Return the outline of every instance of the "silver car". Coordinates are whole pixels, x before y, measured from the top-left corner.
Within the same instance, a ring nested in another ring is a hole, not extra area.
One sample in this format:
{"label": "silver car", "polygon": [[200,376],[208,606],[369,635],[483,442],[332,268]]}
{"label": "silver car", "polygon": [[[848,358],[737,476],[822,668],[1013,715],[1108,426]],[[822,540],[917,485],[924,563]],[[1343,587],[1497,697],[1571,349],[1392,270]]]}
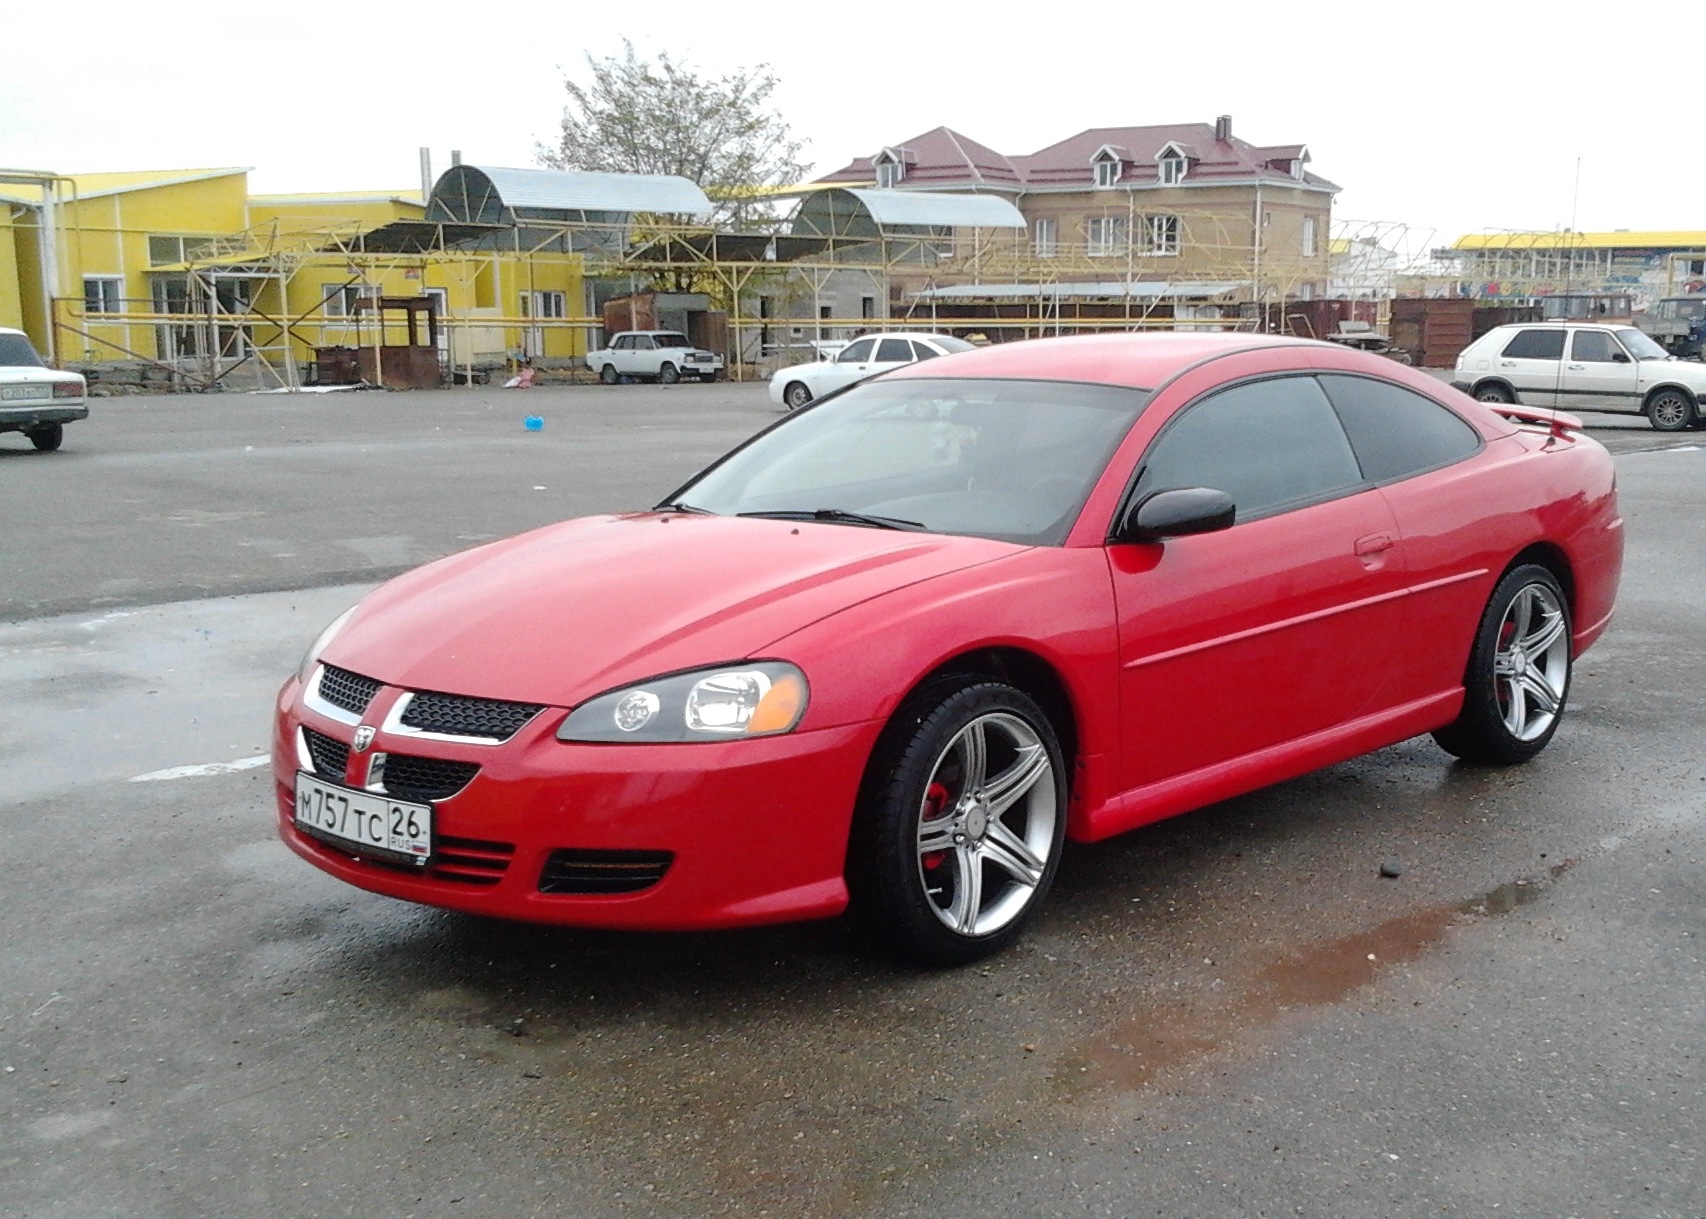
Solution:
{"label": "silver car", "polygon": [[831,359],[779,369],[770,380],[770,396],[772,401],[791,410],[845,386],[894,368],[951,353],[973,349],[974,344],[949,335],[933,333],[893,332],[868,335],[855,339]]}
{"label": "silver car", "polygon": [[1470,344],[1457,359],[1453,385],[1480,400],[1574,409],[1644,414],[1655,429],[1675,432],[1700,425],[1702,400],[1706,400],[1706,364],[1676,360],[1648,335],[1631,325],[1552,322],[1511,324],[1497,327]]}

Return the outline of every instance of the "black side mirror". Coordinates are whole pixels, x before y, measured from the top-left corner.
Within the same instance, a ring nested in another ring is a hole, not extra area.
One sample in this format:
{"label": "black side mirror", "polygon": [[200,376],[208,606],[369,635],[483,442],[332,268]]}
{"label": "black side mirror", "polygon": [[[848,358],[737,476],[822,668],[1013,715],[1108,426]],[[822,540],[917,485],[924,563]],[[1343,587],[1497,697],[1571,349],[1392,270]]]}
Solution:
{"label": "black side mirror", "polygon": [[1626,354],[1622,352],[1614,352],[1611,357],[1612,362],[1624,364],[1630,363],[1630,357]]}
{"label": "black side mirror", "polygon": [[1236,519],[1235,503],[1227,493],[1216,489],[1198,487],[1156,491],[1133,503],[1119,522],[1111,540],[1117,543],[1138,543],[1157,542],[1167,538],[1218,531],[1231,527]]}

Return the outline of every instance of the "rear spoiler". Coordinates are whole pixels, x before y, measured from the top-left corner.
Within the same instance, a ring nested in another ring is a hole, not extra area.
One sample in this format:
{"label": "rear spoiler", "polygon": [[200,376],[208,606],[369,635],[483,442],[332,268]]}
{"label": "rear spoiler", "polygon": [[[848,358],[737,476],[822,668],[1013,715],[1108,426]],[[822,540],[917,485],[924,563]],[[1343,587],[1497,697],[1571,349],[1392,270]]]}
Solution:
{"label": "rear spoiler", "polygon": [[1520,425],[1528,425],[1546,428],[1554,438],[1567,439],[1573,433],[1580,433],[1586,429],[1582,419],[1568,413],[1505,403],[1488,402],[1484,404],[1496,413]]}

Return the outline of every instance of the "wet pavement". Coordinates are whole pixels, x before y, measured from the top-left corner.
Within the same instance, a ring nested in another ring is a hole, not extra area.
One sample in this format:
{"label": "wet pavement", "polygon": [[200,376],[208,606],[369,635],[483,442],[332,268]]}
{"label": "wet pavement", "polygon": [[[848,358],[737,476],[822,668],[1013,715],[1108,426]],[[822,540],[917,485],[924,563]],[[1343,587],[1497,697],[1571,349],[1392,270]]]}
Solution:
{"label": "wet pavement", "polygon": [[21,544],[0,636],[0,845],[10,866],[0,916],[0,1189],[9,1213],[27,1216],[423,1215],[1136,1216],[1706,1215],[1705,761],[1692,741],[1702,720],[1706,451],[1632,432],[1618,468],[1631,545],[1619,621],[1580,666],[1561,735],[1531,766],[1491,771],[1456,766],[1424,738],[1071,854],[1042,920],[1014,951],[966,971],[914,973],[869,956],[837,923],[717,935],[636,936],[514,926],[411,907],[345,887],[297,860],[274,838],[263,750],[270,697],[313,633],[386,568],[563,513],[654,501],[692,464],[773,417],[757,386],[555,390],[527,401],[548,423],[533,435],[499,394],[383,395],[382,416],[248,399],[122,400],[121,417],[48,460],[0,455],[9,520],[40,497],[77,508]]}

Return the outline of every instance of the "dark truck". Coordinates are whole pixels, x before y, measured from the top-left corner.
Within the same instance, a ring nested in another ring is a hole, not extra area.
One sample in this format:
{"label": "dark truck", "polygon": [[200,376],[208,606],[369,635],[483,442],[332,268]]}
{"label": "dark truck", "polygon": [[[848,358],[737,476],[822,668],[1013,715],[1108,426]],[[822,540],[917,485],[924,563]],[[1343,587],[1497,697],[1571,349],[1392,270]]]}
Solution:
{"label": "dark truck", "polygon": [[1673,355],[1681,358],[1702,359],[1706,340],[1706,294],[1663,297],[1635,320],[1636,326],[1651,337]]}

